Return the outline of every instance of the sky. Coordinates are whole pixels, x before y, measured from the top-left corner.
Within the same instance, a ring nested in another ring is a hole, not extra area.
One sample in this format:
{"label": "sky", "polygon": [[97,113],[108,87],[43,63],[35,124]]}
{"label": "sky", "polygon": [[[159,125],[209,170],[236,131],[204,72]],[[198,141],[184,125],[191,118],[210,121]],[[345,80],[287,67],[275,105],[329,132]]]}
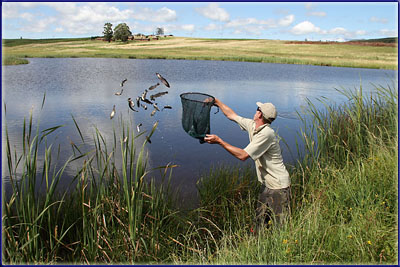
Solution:
{"label": "sky", "polygon": [[66,38],[102,36],[105,23],[110,22],[114,27],[121,23],[126,23],[132,33],[153,34],[158,27],[164,28],[164,34],[185,37],[212,38],[237,38],[285,40],[321,40],[344,41],[354,39],[363,39],[393,37],[398,36],[398,2],[391,2],[239,2],[84,2],[2,2],[2,38],[8,39],[17,38]]}

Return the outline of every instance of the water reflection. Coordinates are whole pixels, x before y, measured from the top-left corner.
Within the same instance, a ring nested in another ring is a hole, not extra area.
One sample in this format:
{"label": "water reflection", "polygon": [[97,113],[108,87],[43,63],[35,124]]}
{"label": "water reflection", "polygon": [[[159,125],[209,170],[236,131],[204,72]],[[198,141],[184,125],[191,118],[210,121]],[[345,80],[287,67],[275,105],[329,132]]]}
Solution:
{"label": "water reflection", "polygon": [[[96,127],[107,141],[112,142],[114,129],[118,129],[118,118],[130,120],[136,135],[135,124],[142,123],[142,131],[150,130],[155,121],[159,121],[159,125],[152,139],[152,143],[147,145],[150,167],[166,165],[169,161],[180,166],[173,171],[175,183],[181,186],[184,194],[193,195],[196,181],[201,173],[206,172],[211,166],[221,164],[248,165],[237,160],[219,146],[206,144],[199,144],[198,140],[191,137],[182,129],[181,122],[182,111],[179,95],[185,92],[199,92],[212,95],[220,99],[241,116],[253,118],[257,101],[274,103],[278,111],[278,119],[271,125],[286,142],[281,144],[284,159],[287,164],[296,160],[296,138],[301,124],[296,115],[306,103],[307,98],[312,100],[322,96],[339,102],[345,99],[334,88],[359,88],[361,79],[365,93],[373,89],[372,84],[391,84],[396,77],[396,71],[294,65],[238,62],[166,60],[108,59],[79,58],[67,59],[55,59],[33,58],[28,65],[10,66],[3,66],[2,92],[3,100],[7,107],[6,119],[12,147],[18,151],[22,149],[22,126],[24,117],[29,117],[29,110],[33,110],[34,125],[40,120],[40,130],[59,125],[64,125],[56,134],[49,136],[49,143],[53,141],[62,148],[64,161],[72,152],[70,141],[87,149],[91,148]],[[171,88],[167,88],[162,84],[151,92],[169,91],[169,93],[157,99],[158,106],[170,105],[173,109],[158,112],[151,118],[152,108],[135,113],[129,109],[127,97],[134,99],[150,86],[158,82],[155,72],[162,74],[170,82]],[[226,119],[222,112],[215,114],[211,111],[211,132],[219,135],[228,142],[239,147],[246,147],[249,138],[236,124]],[[3,112],[3,179],[7,176],[5,151],[5,121]],[[74,176],[81,163],[77,161],[67,167],[66,175]],[[83,144],[74,124],[71,115],[76,119],[85,141]],[[122,96],[114,96],[115,92],[120,91],[120,82],[127,77]],[[110,121],[109,116],[115,103],[117,113],[114,119]],[[41,111],[41,106],[44,93],[47,101]],[[68,178],[64,178],[65,184],[68,184]]]}

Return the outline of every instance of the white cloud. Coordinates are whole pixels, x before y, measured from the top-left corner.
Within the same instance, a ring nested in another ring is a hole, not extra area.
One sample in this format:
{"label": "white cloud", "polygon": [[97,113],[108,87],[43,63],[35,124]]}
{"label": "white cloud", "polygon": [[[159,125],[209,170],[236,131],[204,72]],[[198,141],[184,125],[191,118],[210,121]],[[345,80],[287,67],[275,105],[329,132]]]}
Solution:
{"label": "white cloud", "polygon": [[380,35],[388,37],[393,37],[398,36],[398,31],[396,30],[381,29],[379,32]]}
{"label": "white cloud", "polygon": [[315,25],[308,21],[304,21],[294,26],[290,31],[292,33],[298,35],[308,34],[313,33],[325,33],[320,28],[315,26]]}
{"label": "white cloud", "polygon": [[172,34],[175,32],[179,31],[183,31],[187,32],[192,33],[194,32],[196,27],[195,26],[194,24],[186,24],[182,25],[171,24],[163,26],[166,35],[167,34]]}
{"label": "white cloud", "polygon": [[219,7],[218,3],[210,3],[208,6],[204,7],[200,7],[195,9],[198,13],[205,17],[215,21],[220,21],[225,22],[229,21],[230,17],[229,13],[224,9]]}
{"label": "white cloud", "polygon": [[38,33],[42,32],[46,30],[52,25],[53,25],[56,20],[56,18],[54,17],[47,17],[49,18],[45,18],[32,23],[30,23],[20,29],[24,30],[22,31]]}
{"label": "white cloud", "polygon": [[371,22],[378,23],[387,24],[388,22],[389,21],[385,18],[380,18],[373,16],[368,20]]}
{"label": "white cloud", "polygon": [[348,32],[345,28],[339,27],[335,27],[337,28],[334,28],[328,31],[329,34],[337,34],[335,35],[342,34],[346,34]]}
{"label": "white cloud", "polygon": [[312,9],[313,7],[314,9],[315,4],[310,2],[309,2],[305,4],[305,8],[308,10]]}
{"label": "white cloud", "polygon": [[223,29],[223,26],[222,25],[218,25],[213,23],[211,23],[202,28],[205,30],[208,31],[219,31]]}
{"label": "white cloud", "polygon": [[294,17],[295,19],[294,15],[289,15],[283,18],[278,21],[278,25],[281,26],[285,27],[291,25],[294,21]]}
{"label": "white cloud", "polygon": [[311,12],[308,12],[307,15],[310,16],[325,17],[327,15],[326,12],[320,11],[315,11]]}
{"label": "white cloud", "polygon": [[142,8],[135,10],[134,15],[133,13],[133,18],[138,20],[154,22],[167,22],[174,21],[178,18],[177,17],[176,11],[170,9],[165,7],[163,7],[157,10],[153,10],[149,8]]}

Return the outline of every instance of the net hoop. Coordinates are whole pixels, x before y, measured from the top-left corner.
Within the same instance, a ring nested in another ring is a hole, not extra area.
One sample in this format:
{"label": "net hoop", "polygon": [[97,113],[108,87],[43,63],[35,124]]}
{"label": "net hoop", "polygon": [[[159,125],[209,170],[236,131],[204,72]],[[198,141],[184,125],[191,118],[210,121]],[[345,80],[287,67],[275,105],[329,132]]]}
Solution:
{"label": "net hoop", "polygon": [[212,101],[208,102],[212,104],[215,102],[215,97],[211,96],[212,95],[202,93],[194,92],[186,92],[188,93],[184,93],[180,94],[180,98],[187,101],[197,102],[204,103],[208,103],[203,101],[202,101],[194,99],[187,98],[187,96],[191,95],[192,96],[201,96],[208,97],[212,98]]}

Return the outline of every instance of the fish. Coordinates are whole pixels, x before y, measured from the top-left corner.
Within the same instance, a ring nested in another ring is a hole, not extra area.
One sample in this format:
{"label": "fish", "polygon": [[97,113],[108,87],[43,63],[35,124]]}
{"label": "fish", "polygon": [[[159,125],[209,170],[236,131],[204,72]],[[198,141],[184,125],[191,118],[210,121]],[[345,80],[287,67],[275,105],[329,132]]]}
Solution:
{"label": "fish", "polygon": [[162,109],[162,110],[167,109],[172,109],[172,107],[168,105],[165,105]]}
{"label": "fish", "polygon": [[129,106],[130,109],[136,112],[138,112],[138,111],[134,109],[135,104],[134,103],[131,98],[128,98],[128,102]]}
{"label": "fish", "polygon": [[153,103],[153,107],[158,111],[160,111],[159,106],[158,108],[157,103]]}
{"label": "fish", "polygon": [[125,82],[127,81],[126,77],[121,83],[121,85],[120,83],[121,87],[123,87]]}
{"label": "fish", "polygon": [[154,116],[155,112],[156,114],[157,109],[154,109],[151,113],[151,114],[149,115]]}
{"label": "fish", "polygon": [[166,87],[170,88],[170,86],[166,79],[158,73],[156,73],[157,76],[160,80]]}
{"label": "fish", "polygon": [[128,136],[126,136],[123,141],[123,143],[127,143],[126,142],[128,138]]}
{"label": "fish", "polygon": [[137,106],[140,107],[140,98],[139,95],[136,99]]}
{"label": "fish", "polygon": [[140,132],[140,128],[142,125],[142,123],[139,123],[136,127],[138,132]]}
{"label": "fish", "polygon": [[110,119],[112,119],[115,115],[116,111],[115,110],[115,105],[113,105],[113,109],[110,115]]}
{"label": "fish", "polygon": [[140,100],[142,100],[142,101],[149,104],[153,104],[154,103],[149,100],[145,98]]}
{"label": "fish", "polygon": [[143,102],[145,98],[146,100],[147,91],[148,93],[147,89],[142,93],[141,98],[141,99]]}
{"label": "fish", "polygon": [[115,95],[120,96],[122,93],[123,91],[123,87],[120,92],[116,92]]}
{"label": "fish", "polygon": [[148,90],[152,90],[156,88],[156,87],[160,85],[160,83],[156,83],[158,84],[153,85],[148,88]]}
{"label": "fish", "polygon": [[169,93],[167,92],[169,91],[164,91],[166,92],[160,92],[156,94],[151,95],[150,98],[153,102],[155,99],[156,98],[162,96]]}
{"label": "fish", "polygon": [[142,107],[146,110],[147,110],[147,106],[142,104],[141,103],[141,107]]}

